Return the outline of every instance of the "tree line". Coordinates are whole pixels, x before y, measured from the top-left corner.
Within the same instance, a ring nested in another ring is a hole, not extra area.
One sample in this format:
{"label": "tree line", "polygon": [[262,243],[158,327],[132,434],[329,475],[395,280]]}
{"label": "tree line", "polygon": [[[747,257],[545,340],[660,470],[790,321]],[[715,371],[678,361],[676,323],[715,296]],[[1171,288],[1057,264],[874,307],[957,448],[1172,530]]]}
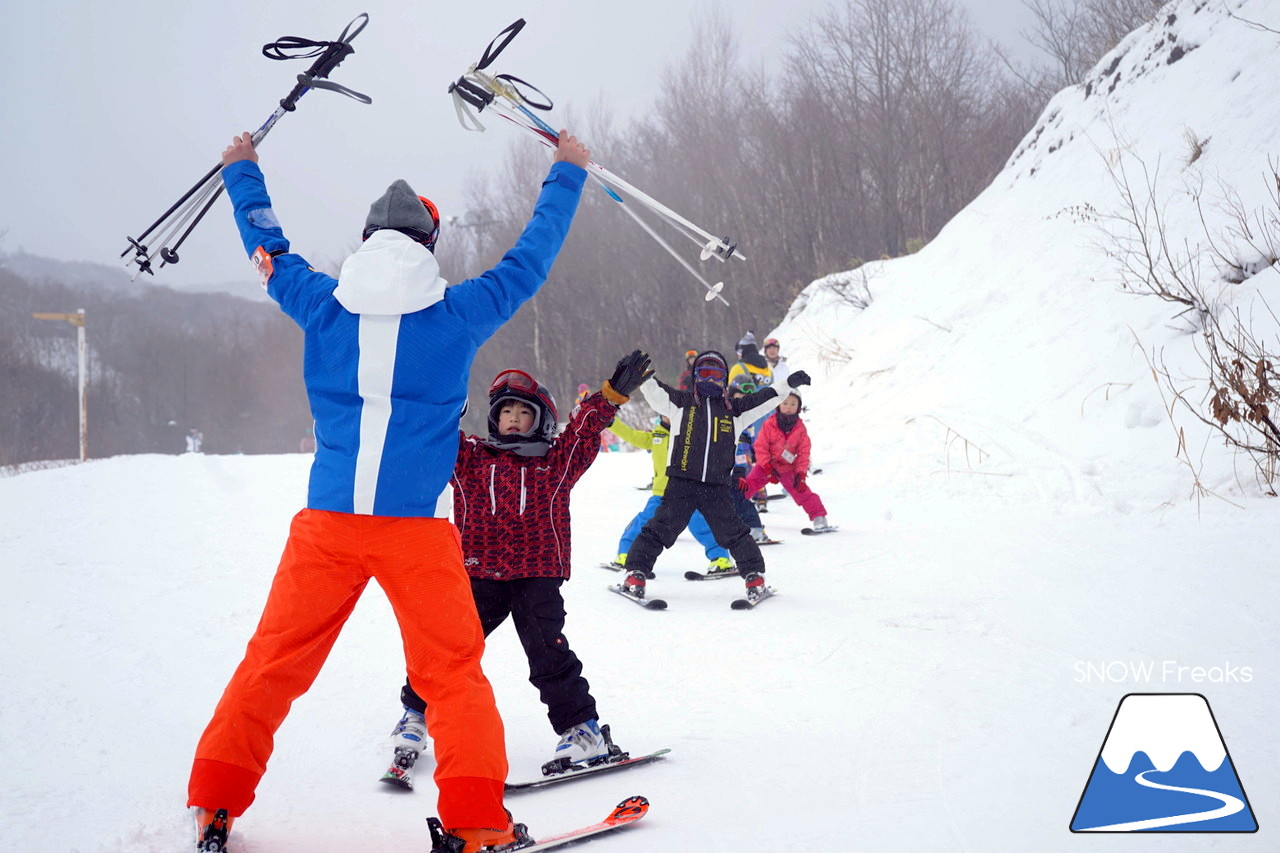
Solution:
{"label": "tree line", "polygon": [[[598,160],[663,203],[717,234],[730,236],[749,261],[701,264],[710,282],[723,278],[729,306],[704,303],[702,287],[602,193],[588,185],[572,232],[545,288],[481,353],[473,378],[473,392],[502,368],[521,365],[546,378],[558,393],[607,377],[614,358],[637,345],[650,351],[661,374],[673,379],[686,349],[716,348],[727,353],[748,328],[764,333],[779,321],[798,292],[814,278],[859,266],[866,259],[894,257],[917,250],[990,183],[1054,92],[1081,79],[1095,61],[1161,5],[1154,0],[1024,0],[1033,24],[1022,35],[1046,60],[1025,71],[977,34],[954,0],[842,0],[790,33],[778,71],[767,73],[742,58],[729,11],[717,9],[696,21],[688,50],[664,75],[653,111],[645,117],[618,124],[604,107],[571,121]],[[500,169],[470,190],[471,216],[488,227],[457,229],[441,238],[457,268],[471,273],[495,262],[513,241],[526,219],[545,159],[543,150],[522,137],[513,143]]]}
{"label": "tree line", "polygon": [[36,460],[79,458],[76,332],[70,325],[32,319],[32,313],[85,308],[88,352],[88,453],[93,457],[140,453],[179,453],[185,448],[184,436],[191,427],[203,431],[205,451],[219,453],[295,452],[311,421],[300,377],[302,341],[293,322],[272,307],[223,294],[186,294],[156,286],[128,296],[91,285],[71,286],[48,282],[32,283],[6,270],[0,260],[0,379],[5,405],[0,406],[0,467]]}
{"label": "tree line", "polygon": [[[978,36],[954,0],[837,0],[790,33],[776,70],[768,72],[742,56],[729,11],[716,9],[695,21],[687,53],[664,73],[651,113],[621,124],[601,104],[586,115],[564,118],[601,161],[638,187],[704,227],[735,240],[748,261],[701,265],[710,281],[723,279],[729,306],[704,302],[702,287],[590,183],[571,232],[545,288],[481,350],[471,376],[472,400],[482,400],[491,377],[509,366],[530,370],[552,389],[566,418],[579,382],[598,388],[618,357],[637,346],[650,351],[661,376],[674,380],[686,349],[716,348],[728,353],[746,329],[762,334],[779,321],[801,288],[818,277],[920,249],[994,178],[1053,92],[1080,79],[1098,58],[1161,5],[1155,0],[1023,0],[1034,22],[1023,36],[1046,60],[1024,69]],[[7,406],[0,407],[0,465],[77,456],[74,330],[31,320],[31,312],[86,307],[91,350],[89,400],[90,455],[181,451],[187,429],[201,429],[207,452],[282,452],[296,450],[311,421],[300,378],[301,335],[281,312],[229,296],[180,294],[160,287],[126,298],[102,289],[28,283],[0,267],[0,367]],[[487,179],[470,188],[467,218],[443,228],[438,253],[444,277],[456,282],[490,267],[512,245],[526,221],[546,162],[545,149],[519,137]],[[484,430],[484,406],[473,406],[464,427]]]}

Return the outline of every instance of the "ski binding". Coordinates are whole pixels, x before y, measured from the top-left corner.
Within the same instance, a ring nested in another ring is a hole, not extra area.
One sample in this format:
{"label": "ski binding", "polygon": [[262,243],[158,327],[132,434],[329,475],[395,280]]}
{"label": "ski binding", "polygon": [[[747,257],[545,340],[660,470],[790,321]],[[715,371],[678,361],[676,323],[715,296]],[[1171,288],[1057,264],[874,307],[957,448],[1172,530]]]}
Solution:
{"label": "ski binding", "polygon": [[736,599],[731,602],[731,608],[735,610],[741,610],[752,609],[763,601],[776,595],[776,591],[771,587],[765,586],[754,596],[750,596],[740,599]]}
{"label": "ski binding", "polygon": [[381,778],[380,781],[409,791],[413,791],[413,769],[418,757],[418,751],[407,747],[396,747],[393,762]]}
{"label": "ski binding", "polygon": [[607,588],[615,593],[648,609],[655,610],[663,610],[667,608],[667,601],[660,599],[650,599],[637,596],[627,591],[620,585],[612,585]]}

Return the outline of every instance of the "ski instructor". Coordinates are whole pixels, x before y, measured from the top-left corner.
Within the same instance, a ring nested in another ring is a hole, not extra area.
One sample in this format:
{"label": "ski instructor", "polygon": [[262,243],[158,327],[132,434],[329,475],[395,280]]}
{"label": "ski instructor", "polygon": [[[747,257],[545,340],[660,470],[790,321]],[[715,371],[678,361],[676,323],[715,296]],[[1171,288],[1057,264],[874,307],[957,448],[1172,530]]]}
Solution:
{"label": "ski instructor", "polygon": [[188,806],[196,807],[199,838],[225,842],[231,821],[249,808],[272,751],[273,737],[295,699],[309,689],[370,578],[376,578],[390,602],[401,629],[410,683],[428,704],[427,723],[434,741],[439,815],[445,829],[465,842],[466,851],[515,841],[515,828],[502,800],[507,767],[503,727],[481,665],[483,638],[451,513],[450,486],[470,368],[477,351],[542,285],[569,229],[585,182],[589,151],[563,130],[560,143],[529,222],[513,248],[485,274],[448,288],[433,256],[440,220],[433,204],[398,179],[370,208],[360,248],[345,261],[337,280],[312,269],[290,247],[274,214],[249,133],[238,136],[222,154],[224,181],[243,243],[268,293],[304,331],[303,377],[315,423],[316,450],[305,508],[295,515],[259,624],[197,747],[189,784]]}

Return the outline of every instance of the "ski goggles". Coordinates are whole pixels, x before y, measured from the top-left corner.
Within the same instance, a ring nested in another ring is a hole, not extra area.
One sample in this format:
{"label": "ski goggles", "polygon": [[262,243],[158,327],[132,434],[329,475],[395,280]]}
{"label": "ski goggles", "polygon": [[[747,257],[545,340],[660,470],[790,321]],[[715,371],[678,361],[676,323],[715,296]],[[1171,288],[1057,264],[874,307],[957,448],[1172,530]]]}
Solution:
{"label": "ski goggles", "polygon": [[489,391],[490,396],[500,392],[509,391],[514,391],[536,396],[539,386],[537,382],[528,374],[520,370],[514,369],[509,369],[498,374],[491,385]]}
{"label": "ski goggles", "polygon": [[699,379],[714,381],[723,381],[727,375],[727,371],[722,366],[715,364],[704,364],[696,367],[693,374]]}
{"label": "ski goggles", "polygon": [[399,227],[387,229],[375,226],[365,229],[363,233],[363,239],[367,240],[372,234],[380,230],[394,230],[404,234],[416,242],[424,245],[429,249],[434,249],[439,233],[439,227],[434,228],[431,232],[426,232],[420,229],[409,227]]}

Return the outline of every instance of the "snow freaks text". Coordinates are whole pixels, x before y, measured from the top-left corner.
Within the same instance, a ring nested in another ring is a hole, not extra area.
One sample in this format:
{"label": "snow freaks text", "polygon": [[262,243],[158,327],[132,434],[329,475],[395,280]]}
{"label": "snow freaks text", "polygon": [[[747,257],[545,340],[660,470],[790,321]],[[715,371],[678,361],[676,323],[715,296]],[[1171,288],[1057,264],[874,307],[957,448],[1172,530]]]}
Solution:
{"label": "snow freaks text", "polygon": [[1221,665],[1206,666],[1195,666],[1183,665],[1174,660],[1152,661],[1114,661],[1076,661],[1074,665],[1076,683],[1207,683],[1218,684],[1251,682],[1254,677],[1253,668],[1224,661]]}

